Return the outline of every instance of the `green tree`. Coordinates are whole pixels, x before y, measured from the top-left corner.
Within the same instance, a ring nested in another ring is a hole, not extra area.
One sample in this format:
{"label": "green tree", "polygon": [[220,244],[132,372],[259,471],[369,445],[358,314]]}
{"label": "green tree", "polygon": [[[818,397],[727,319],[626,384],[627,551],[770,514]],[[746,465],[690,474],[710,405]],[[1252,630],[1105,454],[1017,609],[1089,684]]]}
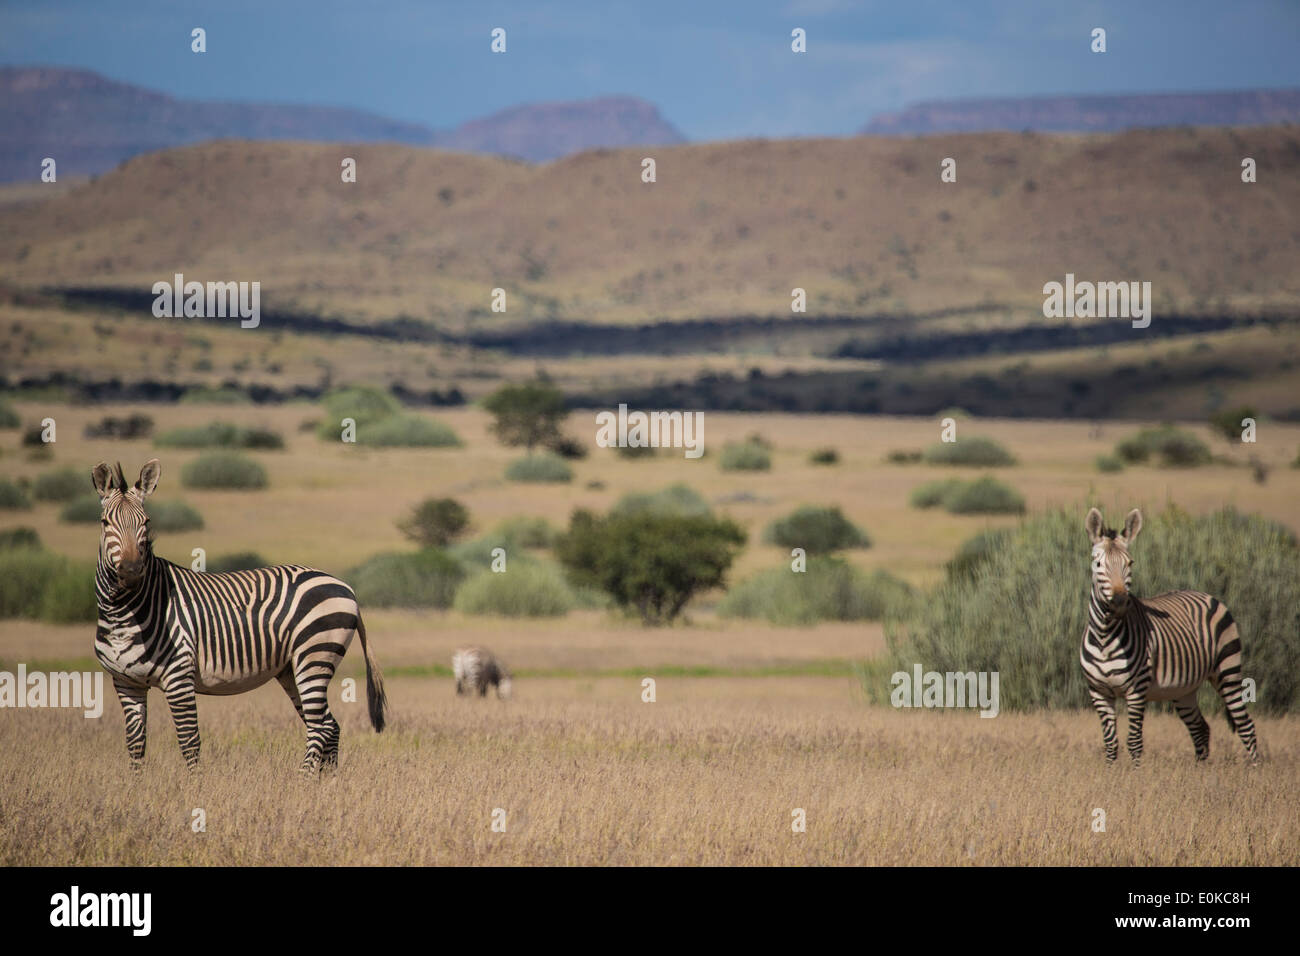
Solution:
{"label": "green tree", "polygon": [[549,447],[561,442],[560,425],[568,413],[564,405],[563,393],[550,382],[541,379],[528,383],[504,386],[483,400],[483,406],[495,419],[492,429],[502,443],[511,446],[525,446],[530,454],[538,444]]}
{"label": "green tree", "polygon": [[410,539],[422,547],[445,547],[458,537],[469,524],[469,512],[461,503],[451,498],[430,499],[423,501],[414,508],[410,516],[398,523],[399,529]]}
{"label": "green tree", "polygon": [[672,515],[643,512],[615,513],[601,517],[584,510],[574,512],[568,529],[556,542],[555,552],[577,581],[603,589],[621,608],[637,610],[646,624],[670,623],[697,592],[724,585],[725,575],[746,539],[745,531],[729,519],[700,515]]}

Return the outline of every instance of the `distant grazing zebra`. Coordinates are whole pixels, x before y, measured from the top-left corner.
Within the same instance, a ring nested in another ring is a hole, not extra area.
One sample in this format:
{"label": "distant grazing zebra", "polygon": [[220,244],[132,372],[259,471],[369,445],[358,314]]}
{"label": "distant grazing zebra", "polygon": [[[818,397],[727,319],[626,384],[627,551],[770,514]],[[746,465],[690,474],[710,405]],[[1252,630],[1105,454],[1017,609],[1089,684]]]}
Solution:
{"label": "distant grazing zebra", "polygon": [[1135,765],[1141,761],[1143,714],[1148,700],[1172,700],[1193,741],[1197,761],[1208,757],[1210,729],[1197,704],[1197,689],[1207,679],[1223,699],[1230,724],[1239,735],[1253,763],[1258,757],[1254,726],[1242,700],[1241,645],[1235,623],[1227,608],[1213,596],[1195,591],[1172,591],[1149,598],[1135,598],[1130,592],[1132,560],[1128,550],[1143,525],[1140,510],[1130,511],[1122,533],[1104,527],[1102,513],[1094,507],[1086,516],[1085,527],[1092,540],[1092,585],[1088,622],[1083,639],[1080,658],[1093,704],[1101,720],[1107,761],[1117,758],[1115,700],[1124,697],[1128,715],[1128,749]]}
{"label": "distant grazing zebra", "polygon": [[451,661],[456,681],[457,695],[476,691],[481,696],[485,696],[489,687],[494,685],[499,699],[509,699],[512,686],[511,674],[502,662],[489,650],[479,647],[470,647],[456,650]]}
{"label": "distant grazing zebra", "polygon": [[292,565],[224,573],[194,572],[153,555],[144,499],[156,489],[161,470],[157,458],[146,462],[135,485],[128,488],[119,463],[115,471],[101,462],[91,474],[102,504],[102,530],[96,576],[96,593],[99,607],[95,652],[114,682],[125,716],[127,747],[133,769],[138,769],[145,753],[147,691],[160,686],[168,700],[183,755],[190,769],[197,767],[200,745],[195,694],[228,695],[246,692],[276,677],[290,698],[307,728],[307,749],[300,769],[308,773],[337,764],[340,729],[328,706],[327,687],[355,632],[365,657],[370,722],[376,731],[384,730],[386,701],[380,669],[370,651],[354,592],[341,581],[318,570]]}

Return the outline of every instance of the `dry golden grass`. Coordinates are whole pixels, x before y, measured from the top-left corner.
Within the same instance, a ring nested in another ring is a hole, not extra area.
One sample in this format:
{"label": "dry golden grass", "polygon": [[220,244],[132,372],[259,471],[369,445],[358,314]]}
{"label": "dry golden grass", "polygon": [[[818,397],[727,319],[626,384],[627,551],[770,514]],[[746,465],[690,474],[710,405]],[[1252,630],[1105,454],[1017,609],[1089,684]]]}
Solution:
{"label": "dry golden grass", "polygon": [[[342,766],[335,777],[300,781],[295,770],[304,741],[297,719],[278,686],[230,699],[202,698],[203,771],[188,778],[160,698],[153,698],[146,774],[134,781],[126,770],[121,716],[113,703],[100,721],[63,711],[10,711],[0,724],[0,864],[315,864],[463,864],[1294,865],[1300,862],[1300,824],[1293,797],[1300,784],[1300,722],[1293,718],[1258,721],[1267,763],[1251,769],[1219,720],[1210,763],[1195,767],[1183,725],[1171,714],[1155,714],[1147,722],[1147,755],[1143,768],[1104,766],[1095,716],[1084,712],[980,717],[868,707],[850,678],[659,679],[655,704],[642,703],[637,679],[520,680],[513,701],[457,699],[449,680],[392,679],[393,726],[379,737],[368,730],[361,705],[334,703],[343,727]],[[807,811],[807,833],[791,832],[793,809]],[[190,830],[195,807],[206,812],[206,833]],[[506,833],[490,829],[495,808],[506,810]],[[1106,832],[1093,833],[1094,808],[1106,811]]]}
{"label": "dry golden grass", "polygon": [[[1300,203],[1294,131],[1282,126],[1245,129],[1165,129],[1094,135],[948,134],[929,137],[727,142],[656,148],[658,182],[640,182],[641,149],[594,150],[535,168],[498,159],[391,145],[218,142],[138,156],[108,174],[41,203],[0,204],[0,278],[22,286],[108,284],[145,289],[181,270],[190,278],[261,281],[265,304],[354,317],[412,316],[458,327],[468,312],[498,322],[488,311],[492,287],[511,292],[509,322],[563,318],[618,321],[754,314],[789,316],[791,288],[808,289],[810,314],[919,311],[994,302],[1040,309],[1043,283],[1070,271],[1085,279],[1150,280],[1158,313],[1292,307],[1300,291],[1294,267],[1298,237],[1290,224]],[[1239,161],[1248,154],[1260,164],[1259,183],[1241,184]],[[338,160],[347,154],[358,159],[358,182],[341,184]],[[940,183],[940,160],[958,159],[958,183]]]}

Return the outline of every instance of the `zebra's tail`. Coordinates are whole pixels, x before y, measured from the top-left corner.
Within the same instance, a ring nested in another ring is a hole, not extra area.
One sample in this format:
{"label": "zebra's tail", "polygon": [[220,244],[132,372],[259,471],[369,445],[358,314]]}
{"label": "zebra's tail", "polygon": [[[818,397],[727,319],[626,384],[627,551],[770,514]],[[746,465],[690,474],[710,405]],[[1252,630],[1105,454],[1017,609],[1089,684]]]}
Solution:
{"label": "zebra's tail", "polygon": [[382,732],[386,725],[385,711],[387,703],[381,670],[368,644],[365,627],[359,612],[357,618],[357,631],[365,660],[366,670],[368,708],[370,720],[375,731]]}

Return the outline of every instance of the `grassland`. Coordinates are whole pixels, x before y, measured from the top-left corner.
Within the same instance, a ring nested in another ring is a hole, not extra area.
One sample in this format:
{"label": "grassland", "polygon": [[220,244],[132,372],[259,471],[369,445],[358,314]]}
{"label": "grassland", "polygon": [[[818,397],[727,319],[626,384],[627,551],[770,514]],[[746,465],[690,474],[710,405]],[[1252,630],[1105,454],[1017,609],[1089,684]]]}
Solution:
{"label": "grassland", "polygon": [[[1266,764],[1246,768],[1238,743],[1216,719],[1211,763],[1194,767],[1185,729],[1169,712],[1149,715],[1144,767],[1104,767],[1096,718],[1089,710],[998,715],[895,710],[866,703],[856,668],[885,647],[880,625],[827,623],[806,629],[718,618],[715,592],[692,603],[682,624],[652,629],[602,611],[576,611],[558,619],[516,621],[446,612],[370,610],[367,626],[390,680],[391,730],[375,735],[335,682],[330,697],[344,729],[342,767],[334,778],[301,782],[294,773],[304,739],[290,704],[275,685],[239,697],[200,699],[205,768],[197,779],[186,776],[162,698],[153,696],[147,774],[134,781],[126,771],[121,714],[111,692],[100,721],[68,711],[0,711],[0,864],[363,864],[1278,864],[1299,864],[1300,717],[1257,718]],[[714,452],[697,462],[669,453],[634,461],[594,447],[569,485],[523,486],[503,480],[505,465],[519,454],[493,441],[485,414],[472,407],[423,412],[452,425],[465,444],[457,450],[372,449],[321,440],[298,426],[321,412],[307,403],[272,406],[83,406],[26,400],[15,404],[25,422],[55,417],[60,434],[51,460],[30,461],[13,431],[0,432],[0,477],[19,478],[66,466],[87,471],[98,459],[121,460],[130,473],[155,454],[163,459],[159,498],[182,497],[205,515],[203,531],[158,535],[158,553],[186,563],[193,546],[215,554],[246,550],[342,572],[378,551],[408,547],[394,524],[419,498],[448,495],[468,505],[477,532],[520,514],[563,525],[574,507],[608,508],[622,495],[684,481],[751,532],[731,580],[789,561],[787,550],[761,543],[761,528],[802,504],[835,504],[873,539],[874,547],[845,553],[859,567],[888,569],[920,587],[935,583],[958,544],[981,529],[1013,523],[1015,518],[960,517],[909,508],[908,495],[919,483],[954,474],[953,468],[885,463],[891,449],[927,447],[938,438],[938,418],[706,413],[704,437],[710,452],[757,431],[773,444],[773,467],[762,473],[723,472]],[[1198,427],[1220,460],[1185,472],[1139,467],[1102,475],[1091,463],[1139,424],[962,419],[959,435],[986,435],[1005,445],[1020,463],[989,470],[1024,493],[1031,512],[1093,496],[1109,510],[1174,501],[1195,514],[1233,503],[1300,530],[1300,472],[1286,467],[1300,445],[1300,426],[1265,421],[1253,449],[1227,443]],[[263,492],[206,492],[179,488],[180,467],[199,453],[155,448],[151,442],[82,438],[86,423],[136,410],[154,415],[158,432],[220,420],[281,431],[287,449],[253,453],[271,476]],[[93,669],[90,627],[0,621],[0,668]],[[458,700],[446,671],[452,649],[467,642],[491,646],[518,671],[515,700]],[[31,525],[55,551],[87,559],[95,552],[95,527],[59,523],[56,504],[37,503],[30,512],[0,512],[0,529]],[[566,429],[585,444],[595,435],[594,415],[575,412]],[[828,445],[839,450],[840,465],[813,466],[808,453]],[[1251,454],[1273,467],[1262,485],[1246,465]],[[641,702],[641,678],[656,678],[657,702]],[[807,811],[807,833],[790,831],[794,808]],[[506,833],[490,829],[495,807],[507,811]],[[1107,832],[1092,832],[1094,808],[1107,811]],[[196,807],[206,811],[206,833],[190,830]],[[341,673],[360,676],[355,648]]]}

